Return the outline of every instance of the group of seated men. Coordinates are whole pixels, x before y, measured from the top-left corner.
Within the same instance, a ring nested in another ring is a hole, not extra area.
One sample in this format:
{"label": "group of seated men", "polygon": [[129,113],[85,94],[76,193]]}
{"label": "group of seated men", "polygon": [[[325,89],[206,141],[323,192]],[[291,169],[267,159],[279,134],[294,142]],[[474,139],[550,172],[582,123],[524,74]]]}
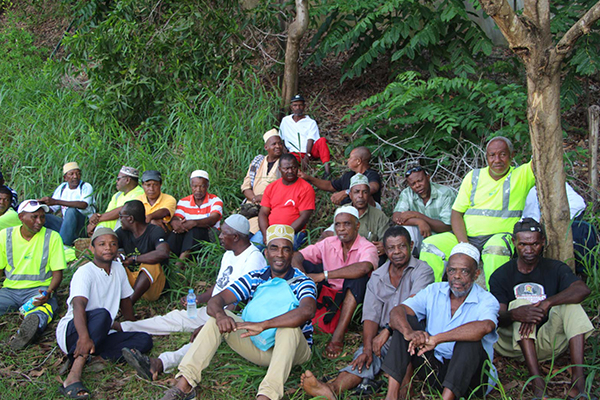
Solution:
{"label": "group of seated men", "polygon": [[[178,201],[161,191],[162,177],[159,171],[147,170],[141,176],[135,168],[123,166],[117,176],[117,191],[103,215],[94,211],[92,185],[81,180],[81,168],[71,161],[63,167],[64,180],[51,197],[24,201],[13,211],[14,191],[0,185],[0,222],[5,229],[0,231],[0,268],[6,276],[0,294],[0,315],[18,308],[35,298],[10,346],[17,351],[32,342],[52,320],[59,307],[55,294],[66,266],[64,245],[70,245],[83,229],[91,236],[92,261],[78,269],[71,280],[67,314],[58,322],[56,337],[59,345],[73,365],[60,390],[67,398],[90,398],[81,378],[87,359],[93,355],[114,360],[126,360],[143,377],[151,380],[178,367],[177,382],[161,399],[191,399],[222,340],[250,362],[269,368],[257,392],[257,399],[280,399],[292,367],[311,359],[313,328],[333,333],[322,354],[334,360],[343,353],[345,334],[357,307],[362,304],[363,342],[350,364],[326,384],[308,370],[302,375],[301,386],[310,395],[334,399],[347,389],[378,390],[377,375],[383,370],[389,377],[387,400],[407,397],[413,375],[418,374],[447,399],[490,391],[498,378],[492,362],[494,349],[503,356],[524,358],[533,381],[534,396],[542,398],[546,389],[537,363],[569,349],[573,366],[569,398],[586,398],[583,359],[585,340],[594,329],[580,304],[590,293],[587,287],[563,262],[542,258],[545,236],[539,222],[522,216],[526,197],[536,182],[530,164],[512,167],[513,145],[504,137],[493,138],[486,147],[488,167],[468,172],[456,197],[452,189],[432,182],[422,166],[408,166],[405,175],[408,187],[401,193],[390,220],[381,209],[381,178],[370,166],[371,153],[364,146],[353,149],[347,163],[350,171],[333,181],[316,178],[298,170],[317,152],[325,164],[329,159],[326,141],[319,141],[317,124],[304,113],[304,98],[293,97],[291,120],[264,135],[266,155],[254,158],[241,187],[245,199],[245,215],[233,214],[222,223],[223,201],[208,192],[209,174],[201,169],[190,174],[191,195]],[[133,307],[140,297],[151,302],[159,297],[166,283],[164,271],[171,252],[176,253],[180,267],[215,232],[225,251],[215,285],[197,296],[198,309],[196,319],[181,310],[135,322]],[[304,247],[307,223],[315,209],[314,186],[333,193],[331,201],[341,206],[334,213],[332,225],[316,243]],[[152,336],[193,331],[192,343],[150,359],[146,354],[152,347]],[[474,283],[483,270],[488,291]],[[286,136],[301,140],[289,148]],[[62,218],[52,215],[53,208],[61,211]],[[239,303],[247,304],[239,316]],[[115,320],[120,310],[122,321]]]}

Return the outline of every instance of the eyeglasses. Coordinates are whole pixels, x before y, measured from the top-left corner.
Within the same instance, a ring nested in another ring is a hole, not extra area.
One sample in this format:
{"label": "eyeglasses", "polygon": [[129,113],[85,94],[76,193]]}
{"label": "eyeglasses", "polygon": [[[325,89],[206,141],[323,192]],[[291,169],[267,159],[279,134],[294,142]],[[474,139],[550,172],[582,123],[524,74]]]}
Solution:
{"label": "eyeglasses", "polygon": [[420,166],[416,166],[409,169],[405,172],[405,177],[407,177],[411,175],[412,173],[417,172],[424,171],[424,168]]}
{"label": "eyeglasses", "polygon": [[127,176],[119,176],[115,179],[118,181],[122,179],[127,178]]}
{"label": "eyeglasses", "polygon": [[447,270],[446,271],[448,276],[460,275],[464,277],[468,277],[471,273],[472,272],[468,269],[463,269],[447,268]]}
{"label": "eyeglasses", "polygon": [[120,214],[119,212],[118,218],[120,219],[128,217],[131,217],[131,215]]}

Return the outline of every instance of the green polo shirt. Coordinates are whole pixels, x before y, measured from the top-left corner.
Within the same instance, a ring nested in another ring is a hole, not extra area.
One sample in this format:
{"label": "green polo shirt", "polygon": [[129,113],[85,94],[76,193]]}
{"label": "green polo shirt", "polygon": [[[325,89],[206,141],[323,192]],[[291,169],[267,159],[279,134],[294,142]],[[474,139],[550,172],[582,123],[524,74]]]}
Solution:
{"label": "green polo shirt", "polygon": [[448,225],[451,225],[451,216],[452,206],[456,197],[456,193],[449,187],[431,182],[431,197],[425,205],[422,199],[410,187],[403,190],[395,207],[394,212],[416,211],[421,213],[432,219],[439,220]]}
{"label": "green polo shirt", "polygon": [[[126,194],[120,191],[116,193],[112,196],[111,200],[105,212],[111,211],[119,207],[122,207],[126,202],[137,199],[139,197],[144,194],[143,188],[141,186],[137,186]],[[98,224],[99,227],[106,227],[110,228],[114,230],[117,223],[117,219],[114,220],[104,221]]]}

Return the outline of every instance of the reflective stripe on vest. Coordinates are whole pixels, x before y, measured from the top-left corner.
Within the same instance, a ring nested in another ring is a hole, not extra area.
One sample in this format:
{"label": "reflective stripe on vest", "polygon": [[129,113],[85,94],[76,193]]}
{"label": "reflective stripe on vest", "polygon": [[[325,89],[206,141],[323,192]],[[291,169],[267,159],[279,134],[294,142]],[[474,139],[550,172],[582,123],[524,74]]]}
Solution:
{"label": "reflective stripe on vest", "polygon": [[10,269],[6,267],[5,274],[7,279],[15,281],[21,281],[25,280],[32,281],[44,281],[52,277],[52,272],[50,271],[46,272],[46,268],[49,256],[49,252],[51,232],[49,229],[46,229],[44,237],[43,252],[41,261],[39,274],[35,275],[21,274],[13,274],[12,271],[14,271],[13,246],[12,239],[13,227],[7,228],[6,244],[7,262]]}
{"label": "reflective stripe on vest", "polygon": [[479,180],[481,169],[474,169],[472,176],[472,190],[470,198],[471,203],[471,207],[465,211],[465,215],[472,215],[505,218],[520,218],[522,215],[522,210],[509,210],[510,192],[510,181],[512,172],[504,179],[502,191],[503,191],[502,202],[502,210],[480,209],[472,208],[475,206],[474,202],[476,190]]}

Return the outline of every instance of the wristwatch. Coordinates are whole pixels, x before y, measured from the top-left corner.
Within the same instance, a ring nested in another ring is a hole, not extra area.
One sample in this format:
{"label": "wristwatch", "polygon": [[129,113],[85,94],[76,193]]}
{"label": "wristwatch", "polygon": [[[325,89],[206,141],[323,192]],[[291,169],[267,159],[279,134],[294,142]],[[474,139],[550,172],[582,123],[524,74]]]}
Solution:
{"label": "wristwatch", "polygon": [[389,323],[385,325],[384,328],[384,329],[388,330],[389,334],[391,335],[393,334],[393,330],[389,325]]}
{"label": "wristwatch", "polygon": [[327,270],[323,270],[325,271],[323,272],[325,281],[328,281],[328,272]]}

